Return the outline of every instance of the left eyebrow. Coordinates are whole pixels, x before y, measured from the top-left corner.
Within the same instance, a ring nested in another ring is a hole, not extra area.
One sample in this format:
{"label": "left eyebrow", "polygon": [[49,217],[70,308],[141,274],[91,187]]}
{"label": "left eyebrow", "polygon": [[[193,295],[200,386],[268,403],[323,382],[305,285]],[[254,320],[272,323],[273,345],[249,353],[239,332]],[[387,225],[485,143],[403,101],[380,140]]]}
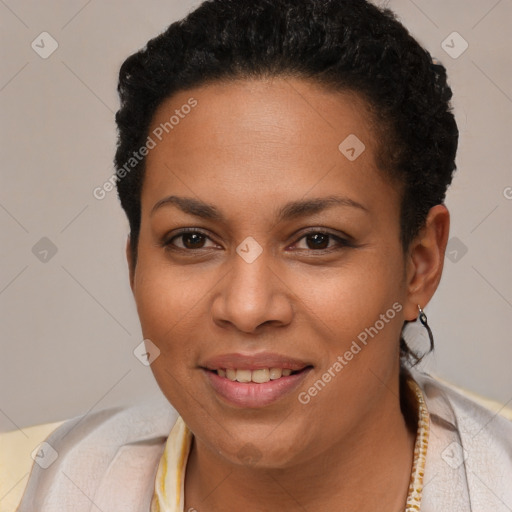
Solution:
{"label": "left eyebrow", "polygon": [[[335,206],[356,208],[368,213],[370,212],[365,206],[347,197],[339,196],[328,196],[326,197],[294,201],[287,203],[278,210],[276,216],[278,222],[286,221],[315,214]],[[201,218],[218,221],[225,221],[224,215],[213,205],[191,197],[169,196],[157,201],[150,212],[150,217],[157,210],[166,205],[173,205],[177,207],[185,213]]]}
{"label": "left eyebrow", "polygon": [[339,196],[329,196],[321,198],[315,198],[307,200],[303,200],[293,201],[286,204],[278,211],[277,218],[279,222],[286,221],[315,214],[335,206],[356,208],[368,213],[370,212],[365,206],[347,197]]}

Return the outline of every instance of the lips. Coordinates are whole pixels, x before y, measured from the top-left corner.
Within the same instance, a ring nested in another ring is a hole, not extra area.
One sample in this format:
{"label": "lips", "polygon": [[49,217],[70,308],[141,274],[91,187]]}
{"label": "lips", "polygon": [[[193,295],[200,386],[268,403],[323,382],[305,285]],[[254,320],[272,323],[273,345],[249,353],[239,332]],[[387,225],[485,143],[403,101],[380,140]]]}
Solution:
{"label": "lips", "polygon": [[[308,362],[273,353],[245,354],[236,353],[222,355],[209,359],[201,366],[207,381],[218,397],[224,402],[232,406],[244,408],[253,408],[264,407],[289,395],[302,383],[312,367]],[[270,378],[271,373],[274,378]]]}
{"label": "lips", "polygon": [[201,365],[204,369],[215,371],[221,369],[225,370],[229,369],[236,370],[248,370],[252,371],[262,369],[275,368],[288,369],[297,372],[302,370],[308,366],[313,366],[310,362],[300,360],[279,354],[266,352],[255,354],[234,353],[217,356],[207,360]]}

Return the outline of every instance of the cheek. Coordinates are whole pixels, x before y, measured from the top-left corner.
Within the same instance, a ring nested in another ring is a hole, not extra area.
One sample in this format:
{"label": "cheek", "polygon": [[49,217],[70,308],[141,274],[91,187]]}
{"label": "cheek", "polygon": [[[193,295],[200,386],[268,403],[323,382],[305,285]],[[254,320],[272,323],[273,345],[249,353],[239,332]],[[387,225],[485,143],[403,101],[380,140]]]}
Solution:
{"label": "cheek", "polygon": [[204,296],[205,287],[195,287],[192,280],[185,281],[167,271],[160,269],[156,264],[145,268],[140,266],[141,273],[135,291],[135,296],[143,337],[150,340],[158,347],[160,354],[151,365],[151,369],[159,385],[169,399],[174,403],[182,392],[183,387],[190,377],[193,364],[197,359],[198,344],[197,340],[199,336],[197,319],[201,306],[201,300]]}
{"label": "cheek", "polygon": [[399,339],[403,321],[401,312],[403,308],[401,291],[400,266],[395,257],[385,258],[377,254],[370,254],[351,268],[340,269],[328,279],[322,281],[315,294],[309,295],[319,318],[330,328],[326,331],[323,345],[327,354],[322,372],[326,371],[338,361],[343,366],[332,384],[317,405],[329,403],[341,403],[345,406],[344,410],[358,411],[360,407],[369,407],[370,405],[358,404],[361,394],[374,390],[377,396],[383,382],[389,381],[398,361]]}
{"label": "cheek", "polygon": [[194,318],[198,313],[205,287],[195,286],[194,280],[188,279],[169,266],[160,262],[156,258],[150,261],[141,257],[136,276],[134,294],[144,339],[149,339],[158,347],[159,355],[151,364],[151,370],[162,392],[174,406],[184,410],[188,407],[186,399],[188,395],[185,391],[193,388],[195,384],[191,380],[193,364],[197,359],[197,346],[194,342],[197,338],[197,323]]}
{"label": "cheek", "polygon": [[135,283],[134,296],[143,331],[145,336],[160,338],[166,333],[174,331],[200,302],[205,296],[206,287],[202,285],[202,280],[192,277],[194,272],[190,269],[186,272],[163,262],[158,258],[140,258],[135,277]]}
{"label": "cheek", "polygon": [[315,268],[299,274],[288,273],[287,280],[289,284],[296,283],[291,287],[303,305],[305,314],[314,317],[323,324],[329,337],[337,336],[338,340],[350,340],[367,327],[372,326],[381,314],[385,314],[395,303],[402,301],[401,282],[401,268],[395,256],[386,256],[384,252],[371,251],[361,252],[338,267],[329,269],[321,273]]}

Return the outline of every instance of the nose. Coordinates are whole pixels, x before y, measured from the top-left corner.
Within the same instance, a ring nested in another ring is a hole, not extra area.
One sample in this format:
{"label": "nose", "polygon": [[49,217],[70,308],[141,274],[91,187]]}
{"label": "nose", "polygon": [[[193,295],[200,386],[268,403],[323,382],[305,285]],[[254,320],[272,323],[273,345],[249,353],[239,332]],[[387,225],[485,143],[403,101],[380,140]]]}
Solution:
{"label": "nose", "polygon": [[219,326],[225,328],[229,326],[245,333],[253,334],[260,331],[266,326],[285,326],[291,322],[293,315],[293,294],[283,272],[279,272],[276,263],[271,261],[272,257],[264,252],[253,261],[246,260],[237,253],[234,254],[231,269],[220,283],[220,287],[214,297],[212,304],[212,316],[215,323]]}

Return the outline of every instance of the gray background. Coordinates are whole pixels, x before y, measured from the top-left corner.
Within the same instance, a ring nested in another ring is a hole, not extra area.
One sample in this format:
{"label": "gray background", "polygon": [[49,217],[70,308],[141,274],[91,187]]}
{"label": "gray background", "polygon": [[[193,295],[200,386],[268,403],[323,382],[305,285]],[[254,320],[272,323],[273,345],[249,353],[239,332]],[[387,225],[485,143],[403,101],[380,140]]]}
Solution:
{"label": "gray background", "polygon": [[[117,404],[125,404],[159,392],[150,371],[135,358],[132,352],[142,339],[129,284],[124,249],[128,226],[114,191],[100,202],[91,192],[112,174],[115,142],[114,114],[117,109],[116,75],[122,60],[200,2],[180,1],[26,1],[0,0],[2,73],[0,83],[2,185],[0,189],[1,260],[0,293],[2,344],[0,375],[0,429],[5,430],[62,419]],[[512,105],[511,42],[512,0],[397,0],[387,2],[417,39],[447,67],[455,97],[454,106],[461,134],[458,169],[446,203],[452,215],[451,238],[442,283],[426,311],[436,339],[436,352],[424,365],[430,372],[505,404],[512,400],[512,342],[510,326],[512,322],[512,174],[510,142]],[[30,45],[45,30],[58,42],[58,49],[45,60]],[[424,331],[411,324],[407,335],[418,347],[428,346]],[[463,39],[449,35],[456,31],[470,46],[457,59],[447,54],[442,45],[455,56],[463,47]]]}

